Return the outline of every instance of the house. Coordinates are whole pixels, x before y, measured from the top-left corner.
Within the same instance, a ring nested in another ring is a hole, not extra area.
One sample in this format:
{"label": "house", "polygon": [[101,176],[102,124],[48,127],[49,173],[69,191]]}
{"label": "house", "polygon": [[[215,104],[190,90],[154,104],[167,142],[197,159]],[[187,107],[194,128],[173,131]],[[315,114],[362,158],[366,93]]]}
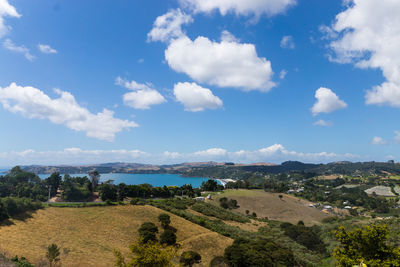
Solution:
{"label": "house", "polygon": [[203,201],[204,203],[205,199],[204,197],[195,197],[195,200],[198,201]]}
{"label": "house", "polygon": [[352,209],[352,207],[350,206],[345,206],[344,209]]}
{"label": "house", "polygon": [[328,205],[324,205],[324,207],[323,208],[327,210],[329,210],[333,208],[332,206]]}
{"label": "house", "polygon": [[207,199],[209,200],[213,199],[212,198],[211,194],[208,194]]}

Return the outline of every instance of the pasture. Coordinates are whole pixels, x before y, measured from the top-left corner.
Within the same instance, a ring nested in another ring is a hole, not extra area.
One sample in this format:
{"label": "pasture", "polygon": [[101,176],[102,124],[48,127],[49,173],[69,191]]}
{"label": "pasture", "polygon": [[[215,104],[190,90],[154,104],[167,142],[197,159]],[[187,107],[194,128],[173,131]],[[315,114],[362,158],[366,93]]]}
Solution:
{"label": "pasture", "polygon": [[[225,190],[222,194],[214,196],[214,203],[219,205],[219,198],[225,197],[237,200],[240,207],[234,211],[245,213],[247,209],[251,215],[254,211],[260,219],[266,217],[271,220],[283,221],[287,222],[296,223],[301,220],[308,225],[318,224],[325,218],[331,216],[313,207],[307,206],[312,202],[297,198],[291,195],[285,194],[265,192],[262,190],[249,190],[241,189],[237,190],[233,189],[231,190]],[[282,198],[278,197],[282,194]]]}
{"label": "pasture", "polygon": [[[44,260],[47,246],[52,243],[56,243],[61,249],[61,265],[66,266],[113,266],[114,262],[113,250],[118,249],[126,256],[129,251],[129,245],[139,239],[137,231],[142,223],[148,221],[155,223],[162,233],[162,228],[157,218],[159,214],[166,212],[151,206],[120,205],[120,206],[88,207],[82,208],[63,208],[49,207],[39,210],[23,220],[12,220],[0,226],[0,251],[11,257],[16,255],[25,257],[33,263],[37,263]],[[231,239],[218,234],[170,213],[171,219],[171,226],[177,228],[177,242],[181,244],[178,255],[187,250],[197,251],[202,257],[202,266],[208,266],[209,262],[216,256],[223,255],[224,249],[232,243]]]}

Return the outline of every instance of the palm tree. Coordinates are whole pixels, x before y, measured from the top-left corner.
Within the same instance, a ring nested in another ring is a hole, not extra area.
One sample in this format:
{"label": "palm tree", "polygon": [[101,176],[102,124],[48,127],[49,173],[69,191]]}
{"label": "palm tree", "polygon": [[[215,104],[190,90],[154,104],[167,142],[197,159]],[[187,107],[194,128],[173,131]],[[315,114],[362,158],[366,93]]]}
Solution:
{"label": "palm tree", "polygon": [[61,260],[60,259],[59,257],[60,255],[60,249],[57,245],[53,243],[54,244],[52,244],[48,246],[46,256],[49,261],[50,267],[55,266],[56,263]]}

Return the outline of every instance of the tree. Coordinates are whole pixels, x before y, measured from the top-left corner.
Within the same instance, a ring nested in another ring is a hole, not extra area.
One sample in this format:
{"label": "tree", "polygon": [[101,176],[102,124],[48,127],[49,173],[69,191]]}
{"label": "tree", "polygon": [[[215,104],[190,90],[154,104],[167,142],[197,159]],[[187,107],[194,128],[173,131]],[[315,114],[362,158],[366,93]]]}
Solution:
{"label": "tree", "polygon": [[171,260],[176,254],[175,248],[171,247],[165,247],[155,242],[149,242],[145,244],[137,243],[130,245],[131,259],[127,262],[119,251],[113,251],[116,258],[115,263],[117,267],[166,267],[173,266]]}
{"label": "tree", "polygon": [[218,189],[218,185],[217,181],[209,179],[209,180],[206,181],[208,182],[202,182],[201,189],[203,191],[216,191]]}
{"label": "tree", "polygon": [[50,267],[55,266],[56,263],[60,261],[60,257],[59,259],[60,253],[60,249],[57,245],[53,243],[54,244],[49,245],[47,249],[46,256],[47,260],[48,259]]}
{"label": "tree", "polygon": [[198,253],[194,251],[186,251],[182,253],[180,257],[180,263],[184,266],[188,266],[190,267],[197,263],[200,263],[201,261],[201,255]]}
{"label": "tree", "polygon": [[138,230],[141,240],[142,243],[144,244],[150,241],[154,241],[153,242],[157,241],[156,233],[158,233],[158,229],[154,223],[150,222],[144,222]]}
{"label": "tree", "polygon": [[115,185],[108,183],[104,183],[98,187],[100,196],[103,201],[109,200],[112,201],[117,201],[117,188]]}
{"label": "tree", "polygon": [[177,239],[176,235],[173,230],[167,229],[166,228],[162,234],[161,233],[160,239],[160,243],[162,244],[171,245],[175,245],[176,243],[176,239]]}
{"label": "tree", "polygon": [[51,186],[51,193],[50,191],[51,196],[57,195],[56,194],[58,189],[61,184],[62,179],[61,175],[57,172],[53,173],[45,180],[48,186]]}
{"label": "tree", "polygon": [[333,255],[337,261],[337,266],[344,267],[358,265],[361,261],[370,267],[387,266],[400,266],[400,248],[396,248],[387,244],[386,242],[388,235],[388,228],[386,224],[380,225],[365,226],[362,228],[357,228],[352,231],[348,232],[341,225],[335,233],[337,239],[341,244],[335,248]]}
{"label": "tree", "polygon": [[164,229],[168,228],[168,227],[170,223],[171,222],[170,217],[169,215],[165,213],[161,213],[158,217],[158,221],[159,220],[161,224]]}
{"label": "tree", "polygon": [[229,264],[229,266],[241,267],[254,266],[295,266],[295,261],[294,256],[291,250],[280,245],[272,241],[264,239],[253,240],[243,239],[236,239],[233,244],[225,249],[224,256],[226,260]]}
{"label": "tree", "polygon": [[100,176],[99,172],[95,170],[96,171],[89,172],[89,174],[91,182],[92,188],[92,192],[96,192],[95,191],[100,180]]}

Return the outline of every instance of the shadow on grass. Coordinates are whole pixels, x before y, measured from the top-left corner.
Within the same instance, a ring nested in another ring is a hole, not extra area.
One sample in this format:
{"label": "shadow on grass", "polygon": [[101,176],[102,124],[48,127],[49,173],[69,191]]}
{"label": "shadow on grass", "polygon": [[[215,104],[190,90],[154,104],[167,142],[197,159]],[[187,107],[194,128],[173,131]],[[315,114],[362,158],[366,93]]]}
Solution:
{"label": "shadow on grass", "polygon": [[28,218],[29,219],[34,217],[32,215],[36,213],[36,209],[35,211],[30,211],[22,213],[15,215],[10,218],[3,220],[0,223],[0,227],[3,226],[10,226],[15,225],[14,220],[19,221],[25,222]]}

